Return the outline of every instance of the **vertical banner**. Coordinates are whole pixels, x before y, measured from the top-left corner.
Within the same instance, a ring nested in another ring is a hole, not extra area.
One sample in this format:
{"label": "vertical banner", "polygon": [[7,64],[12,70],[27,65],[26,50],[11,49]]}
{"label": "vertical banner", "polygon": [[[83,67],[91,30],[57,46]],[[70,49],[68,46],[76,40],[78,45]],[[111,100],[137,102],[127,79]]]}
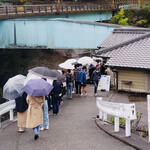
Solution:
{"label": "vertical banner", "polygon": [[147,102],[148,116],[148,142],[150,142],[150,95],[147,95]]}
{"label": "vertical banner", "polygon": [[109,91],[110,89],[110,76],[108,75],[101,75],[101,78],[98,85],[98,90],[104,90]]}

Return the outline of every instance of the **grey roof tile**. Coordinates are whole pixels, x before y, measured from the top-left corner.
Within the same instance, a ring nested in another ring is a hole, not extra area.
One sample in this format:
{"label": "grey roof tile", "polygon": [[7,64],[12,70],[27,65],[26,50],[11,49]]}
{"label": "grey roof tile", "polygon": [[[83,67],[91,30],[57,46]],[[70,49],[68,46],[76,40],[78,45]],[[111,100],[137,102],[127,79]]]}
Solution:
{"label": "grey roof tile", "polygon": [[150,69],[150,32],[148,32],[144,34],[132,39],[114,46],[100,50],[97,53],[97,55],[99,55],[103,57],[106,57],[111,58],[107,61],[106,65],[110,66],[119,67],[125,67],[143,69]]}
{"label": "grey roof tile", "polygon": [[147,38],[139,40],[139,41],[132,43],[128,44],[130,45],[126,45],[123,47],[119,47],[119,48],[112,51],[110,51],[102,55],[102,56],[106,57],[110,57],[111,58],[107,61],[106,65],[110,66],[121,67],[139,68],[144,69],[150,69],[150,37],[147,37]]}
{"label": "grey roof tile", "polygon": [[131,28],[128,29],[120,28],[118,29],[114,29],[114,30],[101,44],[97,47],[110,47],[121,43],[124,42],[128,41],[134,38],[139,37],[139,36],[148,32],[150,32],[150,29],[133,28],[129,29]]}

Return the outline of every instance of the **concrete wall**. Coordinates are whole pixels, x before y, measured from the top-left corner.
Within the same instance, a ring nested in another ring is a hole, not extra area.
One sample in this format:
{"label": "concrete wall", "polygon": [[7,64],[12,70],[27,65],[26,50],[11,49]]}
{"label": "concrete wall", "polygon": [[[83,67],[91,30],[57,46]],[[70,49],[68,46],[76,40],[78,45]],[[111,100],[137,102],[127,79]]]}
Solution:
{"label": "concrete wall", "polygon": [[15,20],[10,20],[0,21],[0,48],[12,48],[16,47],[31,48],[39,48],[41,47],[51,49],[96,49],[99,44],[108,36],[115,27],[110,25],[95,23],[83,22],[70,20],[62,19],[48,19],[28,20],[30,19],[22,20],[17,19]]}

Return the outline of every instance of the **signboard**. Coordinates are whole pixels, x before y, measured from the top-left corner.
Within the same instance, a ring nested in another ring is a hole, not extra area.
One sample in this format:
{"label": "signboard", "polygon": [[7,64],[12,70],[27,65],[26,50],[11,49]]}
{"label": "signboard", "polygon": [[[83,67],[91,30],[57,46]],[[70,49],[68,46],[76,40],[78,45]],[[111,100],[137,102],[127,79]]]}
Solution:
{"label": "signboard", "polygon": [[98,90],[104,90],[109,91],[110,89],[110,76],[108,75],[101,75],[101,78],[98,85]]}

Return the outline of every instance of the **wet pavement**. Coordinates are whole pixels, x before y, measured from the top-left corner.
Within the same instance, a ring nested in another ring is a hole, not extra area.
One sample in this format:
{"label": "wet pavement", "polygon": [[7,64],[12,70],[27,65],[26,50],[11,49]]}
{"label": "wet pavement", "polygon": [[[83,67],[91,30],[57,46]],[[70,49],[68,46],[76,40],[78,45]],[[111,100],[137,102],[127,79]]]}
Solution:
{"label": "wet pavement", "polygon": [[[53,116],[50,110],[50,130],[45,130],[40,132],[40,138],[34,142],[32,129],[26,129],[26,132],[22,133],[18,133],[18,129],[17,124],[15,121],[8,126],[8,122],[4,124],[2,129],[0,131],[0,150],[32,150],[34,149],[39,150],[43,149],[44,150],[99,150],[131,150],[137,148],[133,146],[129,146],[128,144],[121,141],[113,137],[112,138],[113,129],[113,125],[110,125],[104,129],[103,125],[100,120],[96,118],[97,114],[98,114],[98,110],[96,106],[96,101],[95,97],[93,93],[94,90],[93,85],[88,85],[88,96],[84,97],[73,95],[73,99],[69,100],[64,99],[64,104],[60,107],[60,111],[57,116]],[[103,97],[104,100],[127,102],[127,98],[128,98],[127,94],[114,94],[114,91],[106,92],[98,91],[98,95]],[[142,107],[146,106],[145,102],[140,102],[140,104],[136,104],[139,111],[144,111],[143,114],[147,111]],[[124,130],[118,134],[119,136],[124,137]],[[142,118],[142,124],[147,124],[145,118]],[[106,133],[107,130],[109,134]]]}

